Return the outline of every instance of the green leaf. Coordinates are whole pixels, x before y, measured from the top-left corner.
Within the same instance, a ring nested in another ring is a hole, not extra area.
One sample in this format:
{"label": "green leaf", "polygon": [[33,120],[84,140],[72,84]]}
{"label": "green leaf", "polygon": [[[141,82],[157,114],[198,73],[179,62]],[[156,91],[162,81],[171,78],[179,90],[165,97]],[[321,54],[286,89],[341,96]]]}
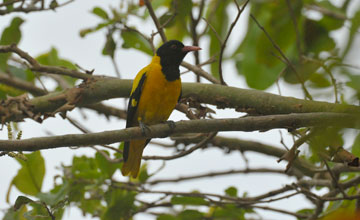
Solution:
{"label": "green leaf", "polygon": [[310,86],[318,88],[324,88],[328,87],[332,85],[330,81],[329,81],[324,73],[323,74],[317,73],[313,73],[310,77],[309,79],[311,83]]}
{"label": "green leaf", "polygon": [[330,32],[331,31],[327,30],[324,26],[322,26],[320,22],[308,19],[305,21],[304,34],[304,42],[305,52],[308,53],[313,53],[317,54],[323,51],[329,51],[335,48],[335,43],[333,39],[329,36]]}
{"label": "green leaf", "polygon": [[93,7],[92,13],[96,15],[101,18],[106,20],[110,18],[109,17],[106,11],[99,7],[95,7],[94,9]]}
{"label": "green leaf", "polygon": [[179,215],[180,219],[185,220],[202,220],[204,216],[204,214],[196,210],[186,210],[182,211]]}
{"label": "green leaf", "polygon": [[147,164],[145,163],[141,166],[138,179],[140,183],[145,183],[150,176],[147,171]]}
{"label": "green leaf", "polygon": [[58,0],[52,0],[49,6],[49,8],[55,10],[59,5],[57,1]]}
{"label": "green leaf", "polygon": [[10,24],[11,25],[4,29],[4,30],[1,36],[0,43],[0,45],[4,45],[17,44],[20,42],[21,36],[20,26],[24,21],[22,18],[18,17],[14,17],[11,22]]}
{"label": "green leaf", "polygon": [[[41,64],[51,66],[56,66],[63,67],[76,70],[77,68],[70,60],[64,59],[59,57],[58,52],[56,48],[51,48],[49,52],[40,55],[35,59]],[[65,76],[62,77],[71,85],[75,85],[75,83],[77,80],[76,78]]]}
{"label": "green leaf", "polygon": [[[120,164],[119,163],[115,164],[108,161],[104,156],[97,152],[95,155],[95,158],[98,166],[101,171],[101,172],[105,178],[111,178],[114,173],[118,167],[119,168],[120,168]],[[102,152],[107,153],[105,154],[109,155],[109,152],[105,151]]]}
{"label": "green leaf", "polygon": [[99,216],[101,212],[102,214],[106,208],[100,203],[103,201],[96,199],[82,199],[80,204],[79,207],[82,211],[84,213],[90,213],[88,214]]}
{"label": "green leaf", "polygon": [[135,31],[129,30],[122,30],[121,35],[122,38],[124,42],[122,46],[124,48],[134,48],[152,56],[153,54],[152,48],[151,45],[142,35]]}
{"label": "green leaf", "polygon": [[107,36],[105,44],[103,49],[102,52],[103,55],[108,55],[113,58],[114,56],[114,55],[116,48],[116,43],[113,38],[112,34],[107,34]]}
{"label": "green leaf", "polygon": [[360,98],[360,76],[358,75],[347,74],[350,79],[351,80],[346,83],[347,85],[348,86],[354,89],[357,93],[358,98]]}
{"label": "green leaf", "polygon": [[26,70],[17,67],[12,65],[9,65],[8,68],[8,70],[11,74],[12,75],[22,80],[26,81],[27,79],[27,75]]}
{"label": "green leaf", "polygon": [[0,84],[0,99],[6,99],[7,96],[11,96],[13,97],[18,96],[26,92],[6,85],[4,84]]}
{"label": "green leaf", "polygon": [[164,13],[161,17],[160,15],[159,19],[160,25],[164,27],[165,28],[169,28],[175,25],[176,23],[174,18],[175,18],[173,13],[169,12]]}
{"label": "green leaf", "polygon": [[19,210],[16,211],[12,208],[9,209],[5,215],[3,219],[4,220],[25,220],[25,218],[23,216],[26,211],[27,213],[27,208],[26,206],[22,206]]}
{"label": "green leaf", "polygon": [[[233,56],[237,57],[236,66],[239,74],[241,74],[245,76],[248,86],[255,89],[266,89],[274,83],[285,66],[283,62],[277,57],[281,57],[280,53],[279,53],[265,34],[252,19],[249,19],[249,26],[245,38],[240,45]],[[290,17],[286,4],[268,4],[254,3],[251,8],[251,12],[260,24],[265,29],[272,39],[281,49],[286,56],[290,59],[297,56],[296,43],[296,34]],[[300,20],[301,14],[301,1],[293,1],[293,14],[297,20]]]}
{"label": "green leaf", "polygon": [[179,220],[181,219],[175,216],[173,216],[169,214],[162,214],[158,216],[157,219],[158,220]]}
{"label": "green leaf", "polygon": [[33,209],[29,211],[25,213],[24,212],[24,217],[28,220],[37,220],[42,219],[47,220],[51,220],[51,217],[50,217],[48,212],[44,204],[42,204],[38,202],[33,202],[35,203],[30,203],[30,205],[32,208]]}
{"label": "green leaf", "polygon": [[351,151],[355,156],[360,157],[360,134],[358,134],[354,141],[354,143],[353,143]]}
{"label": "green leaf", "polygon": [[295,213],[310,215],[314,213],[314,210],[312,209],[302,209],[298,211]]}
{"label": "green leaf", "polygon": [[16,4],[16,1],[10,0],[3,0],[3,4],[4,3],[12,1],[12,3],[6,6],[8,12],[9,12],[13,11],[14,5],[15,2]]}
{"label": "green leaf", "polygon": [[69,190],[69,186],[68,182],[65,182],[64,184],[56,186],[56,187],[49,192],[45,193],[38,193],[37,196],[40,200],[41,201],[46,203],[47,205],[54,206],[65,200],[66,197]]}
{"label": "green leaf", "polygon": [[77,67],[70,61],[59,57],[57,49],[53,47],[54,48],[51,48],[49,52],[39,55],[36,59],[40,64],[52,66],[59,66],[71,69],[77,69]]}
{"label": "green leaf", "polygon": [[131,213],[135,210],[136,206],[134,204],[136,193],[118,189],[110,189],[106,194],[106,198],[107,208],[104,213],[101,217],[101,220],[127,219],[129,218]]}
{"label": "green leaf", "polygon": [[[0,45],[4,45],[17,44],[20,42],[21,36],[21,32],[20,27],[24,20],[19,17],[14,17],[9,26],[5,28],[1,36],[0,43]],[[7,62],[10,56],[10,53],[0,53],[0,69],[2,70],[6,70],[7,68]]]}
{"label": "green leaf", "polygon": [[100,23],[96,26],[91,28],[87,28],[80,30],[79,35],[80,33],[80,37],[84,37],[89,34],[92,33],[96,32],[104,28],[113,24],[115,22],[111,20],[106,22]]}
{"label": "green leaf", "polygon": [[[308,80],[310,77],[314,75],[316,71],[320,68],[320,64],[313,62],[305,62],[291,61],[293,65],[293,67],[297,70],[298,77],[296,74],[290,66],[287,66],[284,72],[284,76],[283,77],[285,81],[289,83],[294,84],[300,83],[298,75],[304,82]],[[315,80],[317,79],[315,75],[313,79],[315,84]]]}
{"label": "green leaf", "polygon": [[358,30],[360,26],[360,10],[358,10],[355,14],[351,20],[351,24],[349,36],[347,43],[347,44],[344,51],[342,56],[345,57],[348,53],[352,47],[355,38],[358,33]]}
{"label": "green leaf", "polygon": [[45,163],[43,158],[39,150],[30,154],[25,154],[27,161],[23,161],[18,159],[17,160],[21,165],[21,167],[17,174],[12,181],[12,182],[20,192],[30,195],[36,196],[40,191],[41,193],[41,189],[45,173]]}
{"label": "green leaf", "polygon": [[238,196],[237,195],[237,189],[235,187],[231,186],[232,187],[228,187],[225,191],[226,195],[234,197]]}
{"label": "green leaf", "polygon": [[84,156],[80,157],[74,157],[73,159],[72,172],[75,178],[93,179],[97,179],[101,177],[103,175],[98,167],[96,160],[93,158],[91,158]]}
{"label": "green leaf", "polygon": [[[328,30],[335,30],[340,28],[343,26],[346,19],[341,19],[337,18],[333,16],[329,16],[328,14],[324,13],[322,19],[318,22]],[[319,1],[315,4],[319,7],[324,9],[324,11],[328,10],[335,14],[343,16],[345,18],[346,16],[346,11],[345,9],[341,7],[337,7],[332,4],[331,1]]]}
{"label": "green leaf", "polygon": [[[167,27],[165,30],[165,33],[169,40],[170,39],[176,39],[182,41],[184,37],[188,34],[189,34],[188,29],[189,18],[191,13],[193,4],[192,0],[180,0],[182,1],[177,1],[175,4],[173,3],[170,8],[168,13],[167,14],[174,14],[176,15],[171,22]],[[160,17],[162,23],[167,22],[166,15],[165,16],[165,17]]]}
{"label": "green leaf", "polygon": [[181,196],[173,196],[171,199],[171,203],[175,205],[208,205],[209,203],[204,199],[199,197]]}
{"label": "green leaf", "polygon": [[14,210],[16,211],[22,207],[22,206],[32,202],[34,202],[34,201],[27,197],[23,196],[18,196],[15,202],[14,206]]}
{"label": "green leaf", "polygon": [[222,219],[235,220],[245,220],[244,214],[248,211],[242,208],[239,208],[232,204],[229,204],[222,207],[216,207],[214,211],[213,212],[213,217]]}

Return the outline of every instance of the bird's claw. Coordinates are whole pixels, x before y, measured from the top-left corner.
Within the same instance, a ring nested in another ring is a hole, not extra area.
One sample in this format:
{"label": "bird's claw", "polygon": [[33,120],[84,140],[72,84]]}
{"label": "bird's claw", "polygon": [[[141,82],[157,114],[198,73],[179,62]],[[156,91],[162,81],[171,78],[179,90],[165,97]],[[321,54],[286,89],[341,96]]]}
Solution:
{"label": "bird's claw", "polygon": [[164,122],[169,126],[169,127],[171,130],[172,132],[174,130],[176,126],[174,121],[170,120]]}
{"label": "bird's claw", "polygon": [[139,123],[139,127],[140,125],[142,135],[144,136],[148,135],[146,134],[151,132],[151,129],[144,123],[140,121]]}

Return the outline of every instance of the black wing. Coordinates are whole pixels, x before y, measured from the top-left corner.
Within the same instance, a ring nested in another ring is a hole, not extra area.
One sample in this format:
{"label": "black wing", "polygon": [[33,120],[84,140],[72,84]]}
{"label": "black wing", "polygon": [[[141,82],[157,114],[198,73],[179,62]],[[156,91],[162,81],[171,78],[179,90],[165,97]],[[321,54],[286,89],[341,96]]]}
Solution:
{"label": "black wing", "polygon": [[[141,95],[142,90],[146,77],[146,73],[147,72],[143,73],[141,78],[136,88],[131,94],[129,99],[128,106],[127,115],[126,128],[132,127],[135,125],[133,124],[135,115]],[[131,142],[127,141],[125,142],[124,143],[124,147],[123,156],[124,162],[126,162],[128,158],[130,143]]]}

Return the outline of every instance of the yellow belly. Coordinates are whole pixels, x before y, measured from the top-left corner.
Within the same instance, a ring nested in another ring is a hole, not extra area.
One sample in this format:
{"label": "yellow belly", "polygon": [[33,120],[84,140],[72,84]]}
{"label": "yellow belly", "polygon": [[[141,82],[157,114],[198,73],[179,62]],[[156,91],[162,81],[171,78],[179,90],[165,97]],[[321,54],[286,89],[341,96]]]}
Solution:
{"label": "yellow belly", "polygon": [[141,97],[139,101],[137,112],[137,120],[149,125],[154,124],[161,122],[166,121],[175,107],[178,101],[181,91],[181,83],[180,79],[174,81],[170,81],[166,80],[164,74],[155,67],[147,73],[147,78],[141,93]]}

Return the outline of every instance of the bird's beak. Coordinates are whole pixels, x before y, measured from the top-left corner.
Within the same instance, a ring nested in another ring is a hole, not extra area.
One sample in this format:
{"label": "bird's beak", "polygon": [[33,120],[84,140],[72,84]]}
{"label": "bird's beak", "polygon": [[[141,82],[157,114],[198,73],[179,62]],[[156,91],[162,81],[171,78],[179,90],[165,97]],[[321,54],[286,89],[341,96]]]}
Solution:
{"label": "bird's beak", "polygon": [[182,48],[182,52],[186,52],[195,51],[201,50],[201,48],[196,46],[185,46]]}

